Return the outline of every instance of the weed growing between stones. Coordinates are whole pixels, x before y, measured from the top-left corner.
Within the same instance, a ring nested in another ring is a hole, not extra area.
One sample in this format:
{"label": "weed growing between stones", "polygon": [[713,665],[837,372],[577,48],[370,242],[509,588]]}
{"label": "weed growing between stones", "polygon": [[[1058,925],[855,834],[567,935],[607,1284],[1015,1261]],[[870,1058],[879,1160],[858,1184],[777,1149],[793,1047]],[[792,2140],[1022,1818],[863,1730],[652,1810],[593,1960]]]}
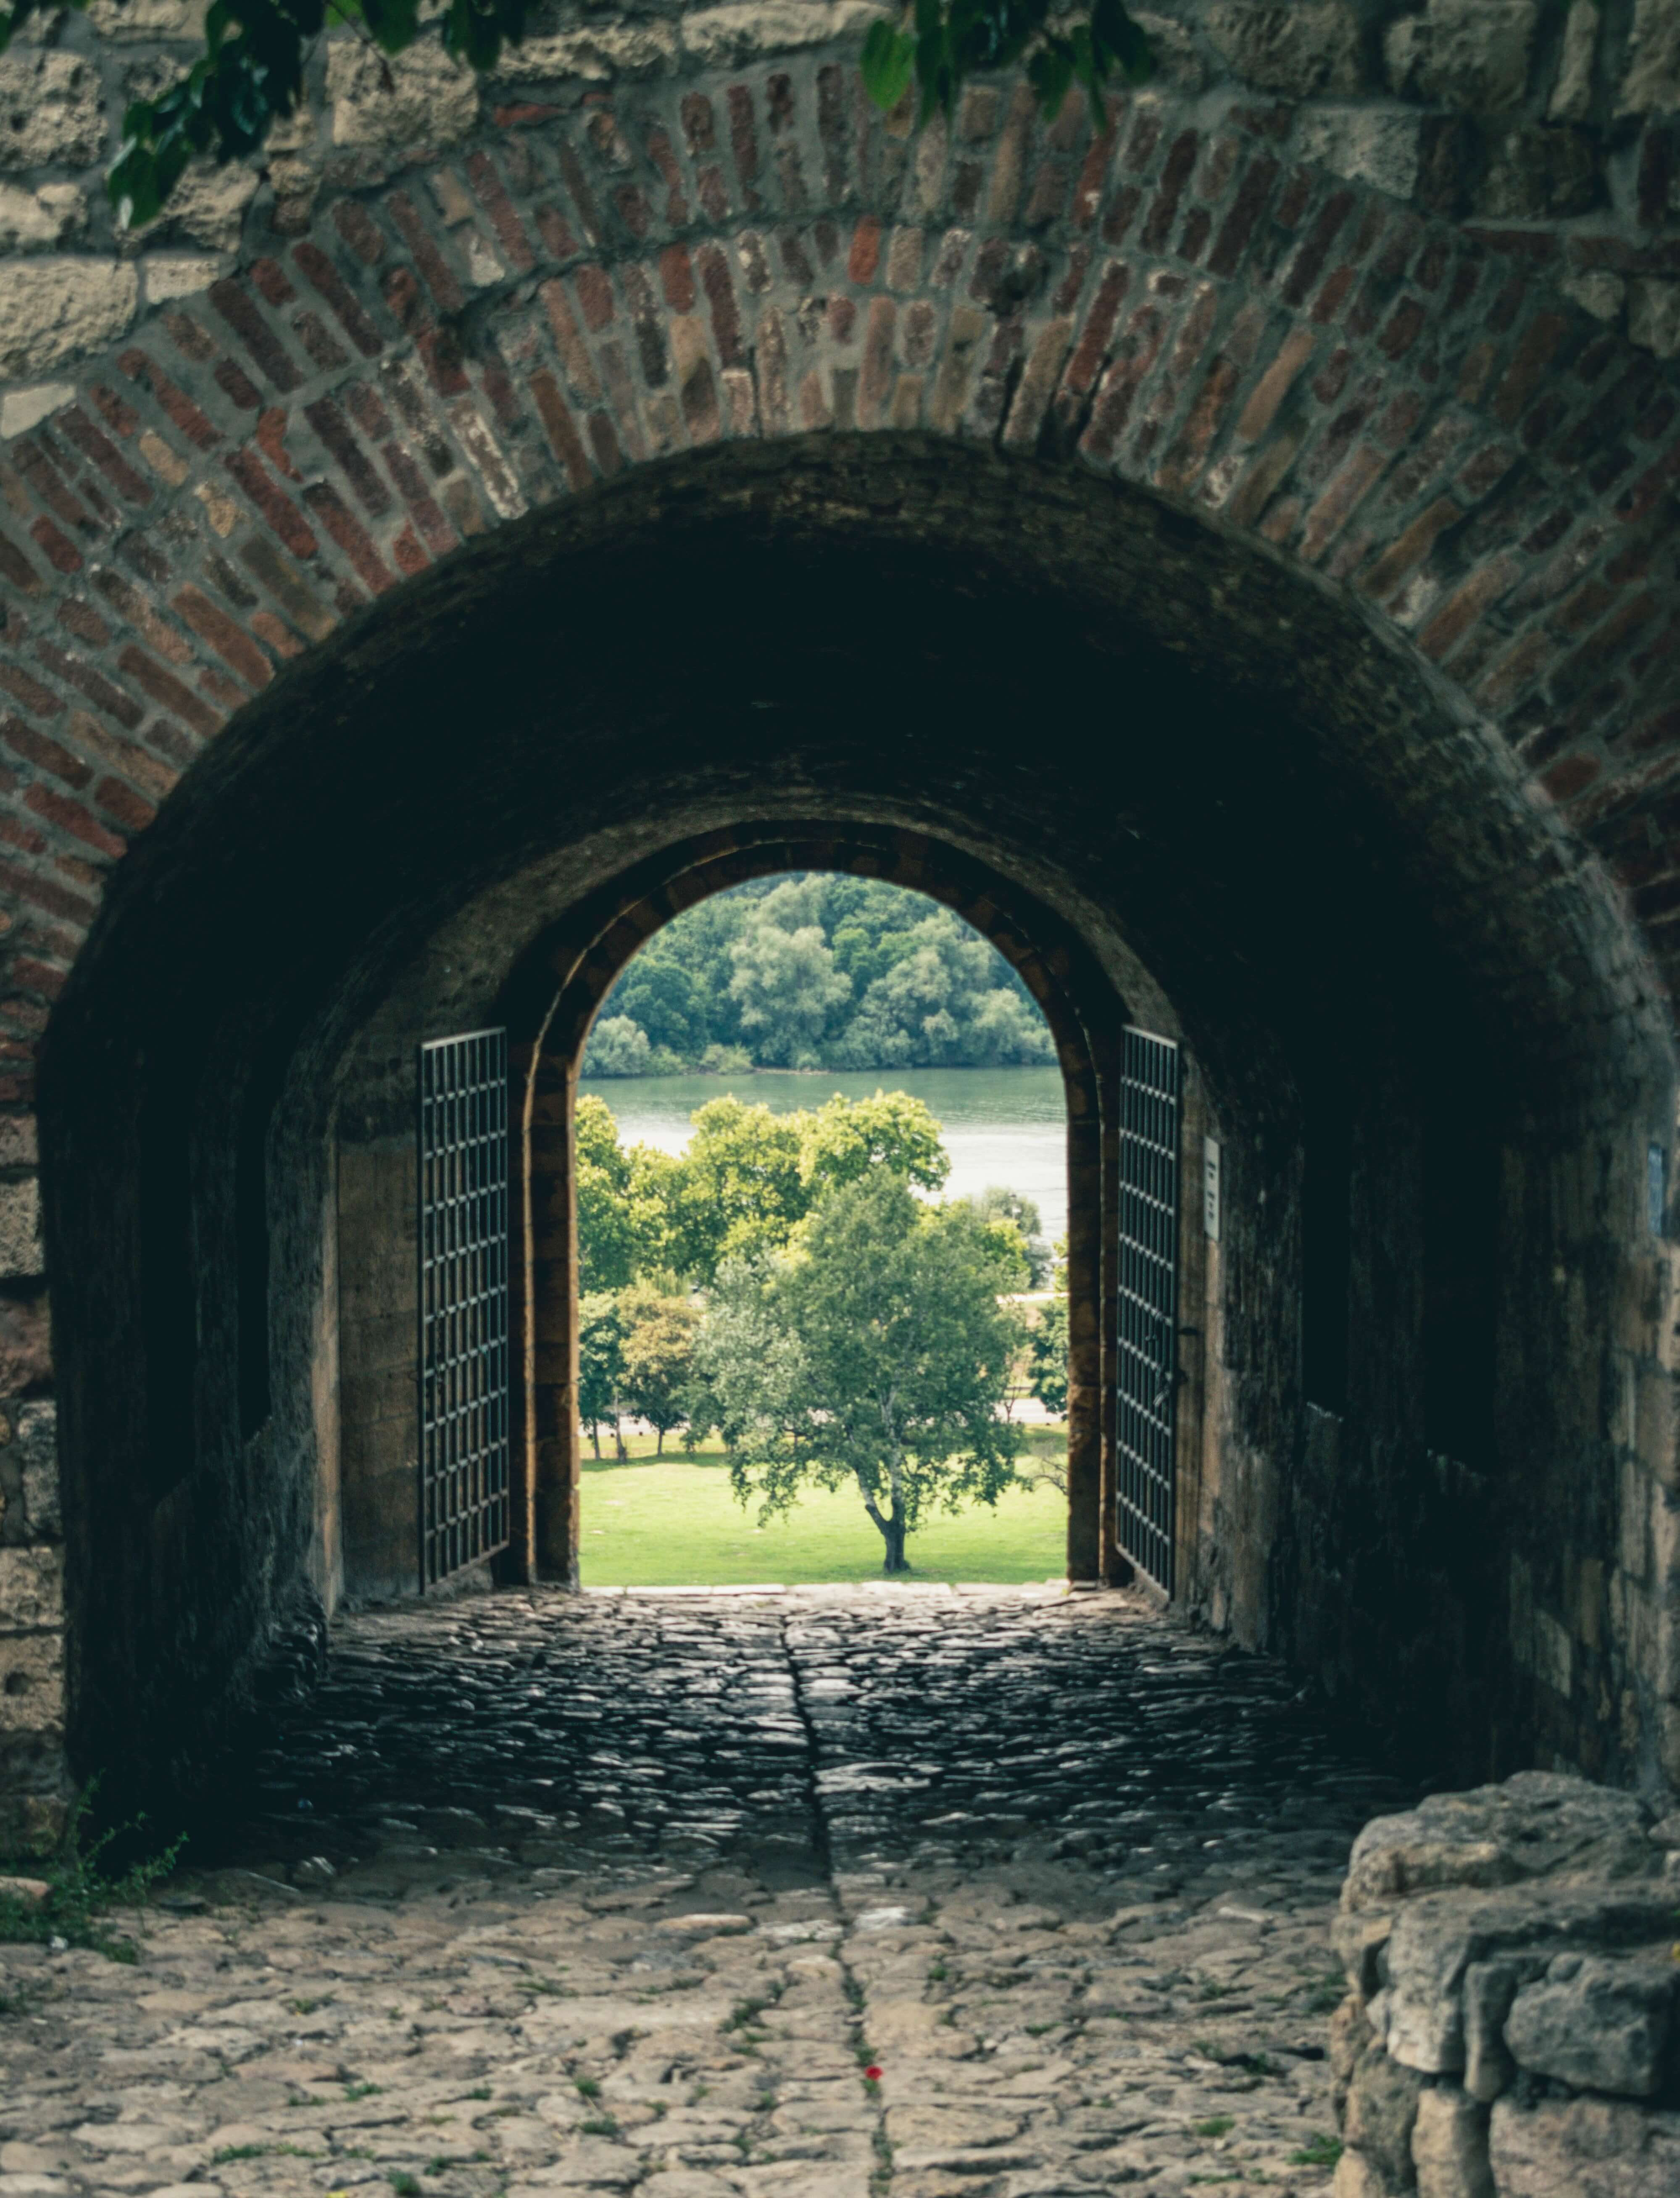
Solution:
{"label": "weed growing between stones", "polygon": [[1290,2165],[1334,2167],[1341,2157],[1343,2148],[1340,2139],[1328,2133],[1313,2132],[1301,2148],[1290,2155]]}
{"label": "weed growing between stones", "polygon": [[101,1782],[95,1776],[73,1805],[59,1849],[47,1863],[27,1865],[49,1887],[44,1899],[0,1894],[0,1943],[33,1943],[88,1948],[117,1962],[133,1962],[137,1957],[134,1943],[106,1929],[102,1918],[112,1910],[144,1905],[153,1885],[172,1871],[187,1838],[183,1833],[154,1856],[132,1862],[119,1874],[108,1874],[103,1860],[114,1843],[137,1841],[146,1820],[142,1813],[89,1840],[85,1826]]}

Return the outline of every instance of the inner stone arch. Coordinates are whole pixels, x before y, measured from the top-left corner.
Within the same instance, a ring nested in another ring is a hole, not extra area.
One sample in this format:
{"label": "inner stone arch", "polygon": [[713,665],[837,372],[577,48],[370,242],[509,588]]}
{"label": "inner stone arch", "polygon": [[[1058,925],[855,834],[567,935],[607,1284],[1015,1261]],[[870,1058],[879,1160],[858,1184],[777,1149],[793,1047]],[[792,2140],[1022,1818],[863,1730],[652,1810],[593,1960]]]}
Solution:
{"label": "inner stone arch", "polygon": [[[1257,551],[1137,491],[917,437],[824,438],[676,460],[514,526],[403,590],[287,670],[195,768],[121,873],[49,1032],[42,1125],[64,1428],[74,1746],[87,1767],[205,1751],[303,1601],[334,1602],[342,1154],[404,1119],[408,1043],[557,992],[515,983],[521,957],[551,924],[608,899],[585,948],[648,901],[670,851],[721,834],[919,834],[1067,957],[1054,974],[1183,1039],[1227,1158],[1228,1233],[1200,1250],[1196,1427],[1183,1467],[1186,1601],[1240,1639],[1280,1648],[1387,1722],[1422,1703],[1466,1769],[1538,1749],[1622,1771],[1666,1745],[1655,1676],[1610,1610],[1659,1583],[1611,1578],[1637,1445],[1578,1410],[1581,1393],[1654,1376],[1663,1266],[1642,1197],[1649,1146],[1669,1151],[1670,1062],[1642,963],[1609,893],[1526,795],[1498,747],[1352,612]],[[1537,1669],[1535,1612],[1601,1598],[1564,1690]],[[1303,1392],[1303,1319],[1343,1331],[1338,1393]],[[1346,1256],[1305,1242],[1308,1220],[1340,1211]],[[267,1398],[240,1375],[264,1330]],[[1468,1305],[1481,1344],[1452,1358]]]}

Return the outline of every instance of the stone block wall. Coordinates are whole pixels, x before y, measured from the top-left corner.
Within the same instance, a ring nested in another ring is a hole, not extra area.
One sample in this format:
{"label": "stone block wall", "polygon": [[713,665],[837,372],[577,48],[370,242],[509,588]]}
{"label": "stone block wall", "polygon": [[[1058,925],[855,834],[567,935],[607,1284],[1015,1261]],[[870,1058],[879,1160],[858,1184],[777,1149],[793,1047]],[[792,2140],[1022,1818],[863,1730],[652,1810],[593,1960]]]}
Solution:
{"label": "stone block wall", "polygon": [[[247,161],[194,167],[162,217],[132,235],[119,231],[102,184],[128,101],[166,87],[201,52],[202,0],[96,0],[87,12],[41,17],[0,62],[0,437],[21,433],[70,398],[60,370],[170,302],[209,290],[265,238],[303,234],[322,193],[376,183],[399,166],[462,142],[485,122],[520,122],[546,99],[565,103],[618,81],[669,78],[856,38],[881,10],[869,0],[783,0],[709,7],[664,0],[623,19],[558,0],[485,84],[426,43],[392,64],[393,90],[374,55],[347,37],[325,43],[309,64],[310,106]],[[1164,90],[1212,100],[1239,88],[1296,103],[1281,126],[1295,157],[1446,219],[1548,274],[1572,300],[1661,358],[1680,354],[1680,0],[1601,8],[1596,0],[1430,0],[1421,9],[1381,0],[1179,0],[1140,15],[1154,40]]]}
{"label": "stone block wall", "polygon": [[1414,1812],[1375,1820],[1354,1844],[1334,1935],[1350,1989],[1331,2026],[1339,2114],[1346,2149],[1336,2172],[1335,2198],[1672,2198],[1680,2172],[1680,1814],[1658,1820],[1651,1806],[1569,1776],[1525,1772],[1498,1786],[1428,1799]]}

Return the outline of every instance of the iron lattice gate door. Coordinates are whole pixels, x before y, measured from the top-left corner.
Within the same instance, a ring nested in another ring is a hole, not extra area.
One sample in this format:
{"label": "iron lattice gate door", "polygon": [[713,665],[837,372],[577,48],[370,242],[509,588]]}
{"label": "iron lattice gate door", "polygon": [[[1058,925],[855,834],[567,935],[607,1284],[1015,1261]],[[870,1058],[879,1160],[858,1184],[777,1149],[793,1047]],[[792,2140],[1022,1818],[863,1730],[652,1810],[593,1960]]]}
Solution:
{"label": "iron lattice gate door", "polygon": [[1117,1540],[1125,1555],[1168,1593],[1174,1591],[1177,1275],[1179,1194],[1179,1048],[1171,1041],[1130,1026],[1125,1032],[1120,1086],[1117,1391]]}
{"label": "iron lattice gate door", "polygon": [[421,1581],[423,1588],[507,1545],[509,1537],[509,1214],[507,1035],[497,1028],[425,1044],[419,1050],[419,1439]]}

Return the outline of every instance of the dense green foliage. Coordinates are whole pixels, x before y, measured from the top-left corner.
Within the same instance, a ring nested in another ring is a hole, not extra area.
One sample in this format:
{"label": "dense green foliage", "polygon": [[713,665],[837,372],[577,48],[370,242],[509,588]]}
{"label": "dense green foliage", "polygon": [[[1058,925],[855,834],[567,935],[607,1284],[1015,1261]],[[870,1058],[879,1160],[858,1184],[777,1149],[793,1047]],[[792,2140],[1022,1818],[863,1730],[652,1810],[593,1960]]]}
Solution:
{"label": "dense green foliage", "polygon": [[699,1344],[695,1423],[716,1426],[724,1436],[737,1497],[758,1500],[765,1516],[788,1511],[808,1481],[832,1489],[852,1481],[884,1542],[886,1572],[906,1570],[905,1539],[930,1509],[995,1500],[1014,1483],[1019,1429],[1002,1413],[1020,1337],[1019,1320],[998,1299],[1022,1279],[1014,1231],[985,1221],[966,1201],[933,1206],[916,1199],[902,1175],[884,1167],[825,1191],[788,1251],[775,1259],[733,1259],[719,1273]]}
{"label": "dense green foliage", "polygon": [[674,919],[634,957],[604,1001],[584,1058],[586,1076],[615,1076],[754,1067],[853,1070],[1018,1064],[1052,1061],[1055,1049],[1040,1012],[1000,954],[950,911],[918,894],[879,881],[821,872],[751,882],[717,895]]}
{"label": "dense green foliage", "polygon": [[1029,1388],[1049,1414],[1060,1417],[1067,1412],[1068,1394],[1068,1307],[1066,1297],[1055,1298],[1042,1308],[1028,1339]]}
{"label": "dense green foliage", "polygon": [[[262,146],[274,121],[292,114],[304,99],[305,64],[331,14],[382,55],[396,55],[435,28],[445,50],[481,73],[495,67],[507,43],[517,44],[525,31],[531,0],[445,0],[441,9],[414,0],[212,0],[206,16],[206,51],[185,75],[154,98],[138,98],[125,112],[123,144],[107,180],[120,227],[144,223],[160,212],[192,159],[207,154],[224,163]],[[1009,67],[1021,60],[1046,115],[1057,113],[1074,81],[1084,87],[1101,122],[1101,90],[1117,73],[1140,82],[1154,73],[1148,42],[1120,0],[1093,0],[1088,22],[1052,29],[1050,0],[917,0],[900,12],[900,27],[884,19],[870,27],[861,57],[866,89],[878,105],[892,109],[916,83],[922,119],[952,108],[962,82],[978,72]],[[5,0],[0,6],[0,52],[31,18],[47,10],[49,0]],[[51,0],[51,5],[86,6],[86,0]]]}
{"label": "dense green foliage", "polygon": [[[950,1172],[937,1121],[922,1102],[903,1092],[881,1092],[850,1102],[838,1094],[819,1108],[782,1115],[730,1094],[695,1111],[690,1143],[679,1158],[640,1144],[623,1148],[610,1108],[594,1093],[578,1099],[576,1115],[577,1201],[581,1282],[585,1293],[622,1290],[637,1278],[673,1278],[703,1288],[727,1258],[780,1251],[827,1188],[858,1181],[873,1170],[886,1168],[925,1192],[939,1190]],[[989,1192],[988,1218],[1017,1225],[1014,1248],[1028,1270],[1038,1253],[1026,1241],[1038,1218],[1027,1201],[1010,1207],[1011,1193]]]}

